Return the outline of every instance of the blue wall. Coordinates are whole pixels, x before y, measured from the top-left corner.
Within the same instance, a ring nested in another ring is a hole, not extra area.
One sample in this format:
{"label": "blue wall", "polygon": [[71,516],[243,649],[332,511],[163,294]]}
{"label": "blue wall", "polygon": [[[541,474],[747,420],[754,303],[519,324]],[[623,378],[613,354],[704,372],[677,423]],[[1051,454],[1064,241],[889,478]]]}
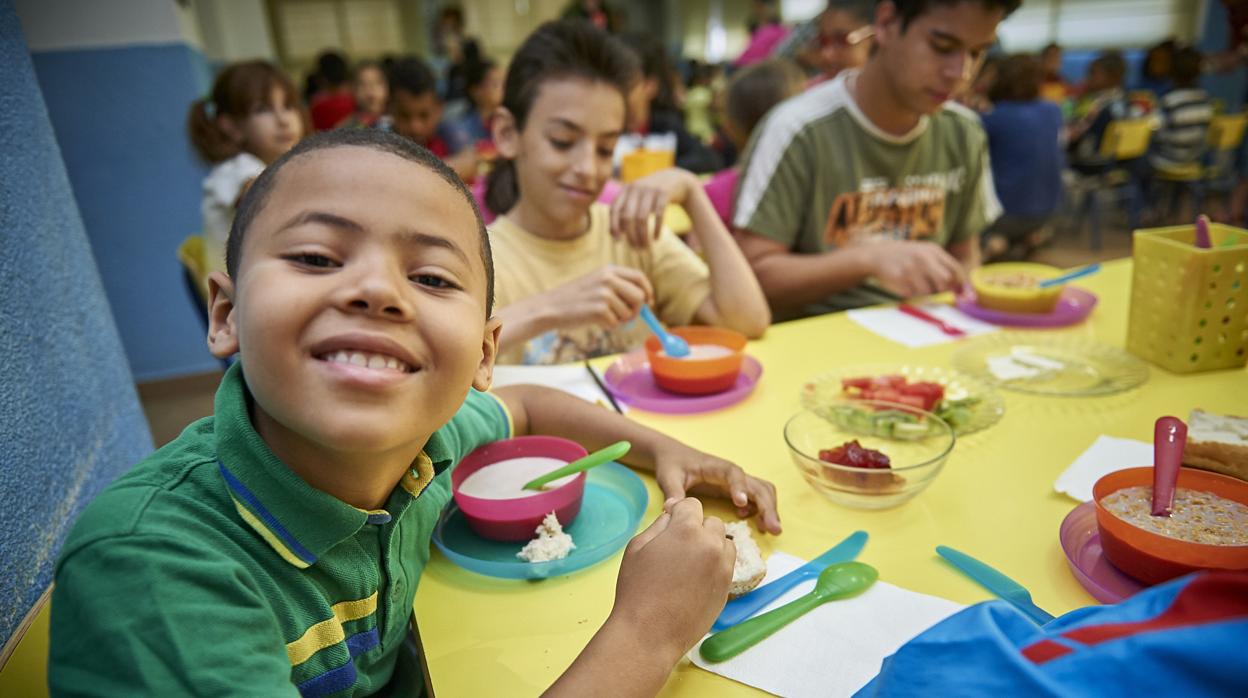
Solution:
{"label": "blue wall", "polygon": [[[1229,24],[1226,9],[1221,2],[1209,0],[1205,22],[1197,46],[1205,54],[1221,53],[1229,48]],[[1248,79],[1248,73],[1242,65],[1235,70],[1224,74],[1205,75],[1203,79],[1203,85],[1215,98],[1223,100],[1229,110],[1233,111],[1243,104],[1245,84]]]}
{"label": "blue wall", "polygon": [[110,481],[151,451],[151,440],[122,347],[39,90],[17,18],[9,0],[0,0],[0,180],[0,310],[0,528],[0,640],[6,639],[49,584],[56,555],[79,510]]}
{"label": "blue wall", "polygon": [[207,92],[208,68],[200,52],[184,44],[40,52],[33,55],[33,61],[70,180],[134,376],[141,381],[214,370],[218,367],[206,349],[204,334],[184,287],[175,252],[183,237],[200,230],[200,184],[207,170],[188,145],[184,123],[190,102]]}

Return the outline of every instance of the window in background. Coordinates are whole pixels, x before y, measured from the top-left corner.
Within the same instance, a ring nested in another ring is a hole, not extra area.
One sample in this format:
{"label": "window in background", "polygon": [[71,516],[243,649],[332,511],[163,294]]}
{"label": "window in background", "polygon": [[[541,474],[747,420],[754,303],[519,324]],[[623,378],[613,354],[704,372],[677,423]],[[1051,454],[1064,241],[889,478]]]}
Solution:
{"label": "window in background", "polygon": [[404,33],[405,24],[399,0],[268,0],[280,60],[287,67],[293,69],[311,66],[317,54],[328,48],[340,49],[352,60],[378,57],[385,54],[404,53],[410,49]]}
{"label": "window in background", "polygon": [[1171,37],[1190,42],[1195,37],[1207,0],[1026,0],[1021,8],[1001,24],[998,31],[1002,45],[1008,51],[1034,51],[1053,41],[1068,49],[1128,48],[1149,46]]}

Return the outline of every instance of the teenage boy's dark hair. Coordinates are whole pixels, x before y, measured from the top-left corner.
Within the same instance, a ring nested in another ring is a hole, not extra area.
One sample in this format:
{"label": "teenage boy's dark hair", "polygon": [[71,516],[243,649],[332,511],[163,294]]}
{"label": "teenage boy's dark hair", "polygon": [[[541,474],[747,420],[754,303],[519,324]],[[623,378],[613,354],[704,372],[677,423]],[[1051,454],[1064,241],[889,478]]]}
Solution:
{"label": "teenage boy's dark hair", "polygon": [[264,207],[276,184],[280,171],[291,162],[309,153],[332,148],[349,146],[369,148],[403,158],[432,171],[456,189],[472,209],[478,228],[481,256],[486,274],[486,317],[492,313],[494,294],[494,271],[489,241],[483,219],[471,193],[452,169],[430,151],[408,139],[389,132],[373,129],[336,129],[316,134],[303,140],[269,166],[259,175],[240,201],[227,243],[226,254],[227,272],[231,278],[237,280],[245,235],[258,214]]}
{"label": "teenage boy's dark hair", "polygon": [[432,71],[424,61],[416,57],[405,57],[395,62],[388,74],[389,92],[392,96],[401,90],[415,97],[428,93],[436,91],[437,84],[436,79]]}
{"label": "teenage boy's dark hair", "polygon": [[937,6],[947,6],[956,5],[966,2],[976,2],[981,6],[987,9],[1002,9],[1007,17],[1020,7],[1022,0],[879,0],[879,2],[891,1],[896,8],[897,14],[901,17],[903,32],[913,20]]}
{"label": "teenage boy's dark hair", "polygon": [[999,62],[997,79],[988,90],[988,97],[991,102],[1012,101],[1031,101],[1038,98],[1040,86],[1043,78],[1043,71],[1039,60],[1030,54],[1014,54]]}

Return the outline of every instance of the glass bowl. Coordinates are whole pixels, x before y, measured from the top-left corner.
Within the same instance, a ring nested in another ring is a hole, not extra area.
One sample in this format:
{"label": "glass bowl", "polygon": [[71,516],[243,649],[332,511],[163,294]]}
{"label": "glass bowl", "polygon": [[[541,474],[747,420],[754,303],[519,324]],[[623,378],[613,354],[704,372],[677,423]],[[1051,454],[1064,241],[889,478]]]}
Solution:
{"label": "glass bowl", "polygon": [[[935,414],[907,405],[870,400],[839,400],[799,412],[785,424],[784,435],[793,460],[808,483],[834,503],[858,509],[883,509],[901,505],[927,488],[940,472],[957,440],[951,427]],[[828,463],[819,458],[820,451],[835,448],[855,439],[862,447],[882,452],[892,461],[890,469],[867,469]]]}

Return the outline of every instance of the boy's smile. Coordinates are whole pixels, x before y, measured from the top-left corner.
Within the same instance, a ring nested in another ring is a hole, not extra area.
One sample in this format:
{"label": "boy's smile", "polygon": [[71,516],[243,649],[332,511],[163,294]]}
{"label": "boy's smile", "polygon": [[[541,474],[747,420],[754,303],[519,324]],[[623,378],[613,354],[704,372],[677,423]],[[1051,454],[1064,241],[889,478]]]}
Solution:
{"label": "boy's smile", "polygon": [[398,156],[365,147],[338,147],[308,153],[285,165],[246,236],[236,281],[223,278],[221,293],[232,301],[219,311],[214,305],[211,345],[219,357],[238,349],[254,404],[253,423],[275,453],[316,486],[317,477],[303,469],[333,462],[410,463],[432,432],[454,416],[470,386],[489,387],[497,322],[486,322],[486,274],[476,217],[461,193],[431,170]]}

